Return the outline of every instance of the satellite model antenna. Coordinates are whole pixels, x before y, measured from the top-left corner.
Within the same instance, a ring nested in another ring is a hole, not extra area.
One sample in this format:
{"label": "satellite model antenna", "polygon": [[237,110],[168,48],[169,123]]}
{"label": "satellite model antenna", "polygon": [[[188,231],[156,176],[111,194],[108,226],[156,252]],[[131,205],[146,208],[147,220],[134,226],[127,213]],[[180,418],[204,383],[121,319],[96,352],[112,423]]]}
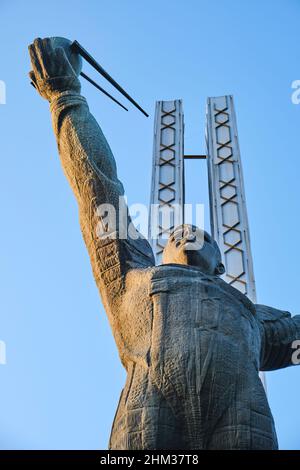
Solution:
{"label": "satellite model antenna", "polygon": [[[76,74],[81,76],[117,104],[125,110],[128,111],[128,109],[108,92],[82,71],[82,58],[84,59],[128,100],[140,111],[147,117],[149,117],[148,113],[123,89],[104,69],[92,56],[89,52],[80,45],[78,41],[71,41],[62,37],[52,37],[50,38],[53,48],[63,48]],[[32,83],[34,87],[33,81]]]}
{"label": "satellite model antenna", "polygon": [[[70,46],[72,51],[78,53],[82,57],[110,83],[138,109],[147,117],[149,116],[147,112],[121,87],[104,69],[76,40]],[[96,84],[91,79],[81,72],[81,76],[86,79],[95,86],[102,91],[107,95],[109,94]],[[115,102],[116,100],[110,96]]]}

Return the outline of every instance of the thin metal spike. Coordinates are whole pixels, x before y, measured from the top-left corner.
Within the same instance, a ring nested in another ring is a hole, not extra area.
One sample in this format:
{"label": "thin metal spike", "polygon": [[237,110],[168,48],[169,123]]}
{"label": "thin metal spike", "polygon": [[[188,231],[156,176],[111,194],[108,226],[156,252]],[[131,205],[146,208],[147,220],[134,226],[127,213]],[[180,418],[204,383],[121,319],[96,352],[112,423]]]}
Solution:
{"label": "thin metal spike", "polygon": [[100,64],[98,64],[94,58],[75,40],[71,45],[71,49],[79,54],[91,65],[105,78],[124,96],[138,109],[147,117],[150,117],[139,104],[120,86],[103,68]]}
{"label": "thin metal spike", "polygon": [[99,85],[92,79],[83,72],[81,72],[80,75],[85,79],[99,90],[113,101],[116,103],[125,110],[128,111],[128,109],[121,103],[111,95]]}

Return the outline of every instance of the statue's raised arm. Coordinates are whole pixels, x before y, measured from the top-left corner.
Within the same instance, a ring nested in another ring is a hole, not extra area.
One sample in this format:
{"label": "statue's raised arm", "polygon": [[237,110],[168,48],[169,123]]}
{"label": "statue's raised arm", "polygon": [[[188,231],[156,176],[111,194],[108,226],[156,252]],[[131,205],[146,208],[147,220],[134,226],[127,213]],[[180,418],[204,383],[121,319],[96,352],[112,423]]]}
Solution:
{"label": "statue's raised arm", "polygon": [[[65,53],[62,48],[53,48],[51,39],[37,39],[29,47],[32,69],[30,77],[35,87],[42,96],[50,102],[53,126],[64,171],[76,197],[78,203],[81,229],[91,260],[94,276],[106,308],[122,293],[122,287],[124,276],[129,269],[154,265],[153,254],[150,245],[140,234],[136,233],[134,237],[127,237],[126,228],[122,227],[122,239],[120,235],[120,225],[119,221],[120,201],[124,194],[123,186],[118,179],[115,161],[110,148],[99,126],[89,110],[86,100],[80,93],[80,82]],[[103,221],[101,210],[103,204],[112,206],[115,211],[115,218],[109,217]],[[126,215],[126,222],[130,227],[130,218]]]}

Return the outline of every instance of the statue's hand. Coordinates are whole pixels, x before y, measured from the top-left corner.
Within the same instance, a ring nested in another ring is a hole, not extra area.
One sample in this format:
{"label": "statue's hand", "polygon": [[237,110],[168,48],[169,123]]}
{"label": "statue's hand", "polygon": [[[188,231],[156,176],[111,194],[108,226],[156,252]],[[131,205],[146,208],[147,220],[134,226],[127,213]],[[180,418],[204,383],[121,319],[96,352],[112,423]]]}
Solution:
{"label": "statue's hand", "polygon": [[80,82],[71,65],[63,48],[60,47],[54,48],[49,38],[42,39],[38,38],[29,46],[29,52],[33,71],[29,72],[29,76],[33,84],[41,96],[49,101],[53,100],[63,92],[69,91],[80,92]]}

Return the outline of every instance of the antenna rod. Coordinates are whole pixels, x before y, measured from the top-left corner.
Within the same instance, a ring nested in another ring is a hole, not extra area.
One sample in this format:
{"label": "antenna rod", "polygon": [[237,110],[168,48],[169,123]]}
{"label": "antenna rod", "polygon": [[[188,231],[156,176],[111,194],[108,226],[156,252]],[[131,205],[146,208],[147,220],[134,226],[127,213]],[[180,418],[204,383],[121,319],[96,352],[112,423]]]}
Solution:
{"label": "antenna rod", "polygon": [[128,109],[121,103],[111,95],[99,85],[93,80],[83,72],[80,72],[80,75],[90,83],[93,85],[104,94],[110,98],[110,99],[116,103],[125,110],[128,111]]}
{"label": "antenna rod", "polygon": [[71,45],[71,49],[79,54],[91,65],[105,78],[124,96],[138,109],[147,117],[150,117],[127,92],[108,74],[103,68],[100,64],[98,64],[94,58],[75,40]]}

